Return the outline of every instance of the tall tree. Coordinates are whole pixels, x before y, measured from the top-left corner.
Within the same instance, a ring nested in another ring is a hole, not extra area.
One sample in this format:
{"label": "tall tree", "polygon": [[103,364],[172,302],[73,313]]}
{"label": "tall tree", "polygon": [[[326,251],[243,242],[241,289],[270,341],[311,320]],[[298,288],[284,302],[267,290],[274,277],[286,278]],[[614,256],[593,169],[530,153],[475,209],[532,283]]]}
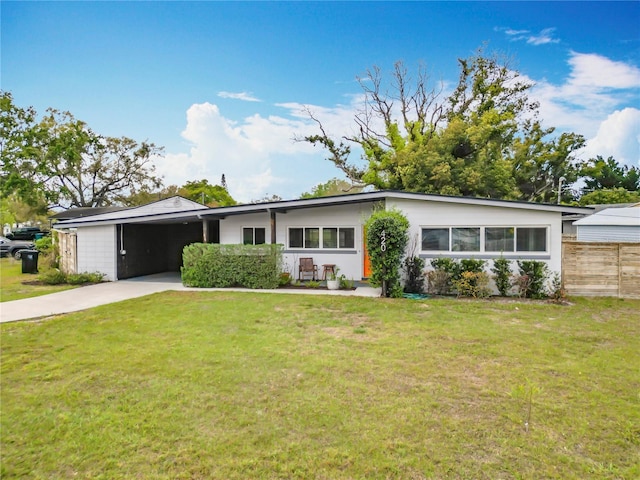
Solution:
{"label": "tall tree", "polygon": [[[556,177],[574,178],[575,174],[571,168],[574,151],[582,145],[582,137],[572,134],[558,138],[552,138],[553,129],[543,130],[536,120],[538,104],[529,99],[528,92],[531,86],[503,60],[495,56],[485,57],[482,51],[468,59],[459,60],[460,74],[457,86],[449,97],[442,99],[442,88],[429,88],[424,68],[420,68],[414,83],[402,63],[396,63],[389,85],[384,82],[380,69],[374,67],[360,83],[365,95],[364,108],[355,116],[356,134],[336,139],[328,135],[322,123],[309,111],[310,118],[318,124],[319,133],[301,139],[322,146],[329,152],[328,158],[353,182],[360,185],[422,192],[510,199],[549,200],[556,186]],[[364,153],[365,166],[355,165],[349,161],[353,146],[359,146]],[[536,149],[546,151],[548,159],[541,163],[529,156]],[[520,189],[535,183],[536,188],[529,192]]]}
{"label": "tall tree", "polygon": [[113,204],[124,194],[133,194],[140,190],[158,188],[162,183],[155,173],[152,157],[160,154],[163,150],[152,143],[145,142],[139,143],[127,137],[116,138],[98,135],[83,122],[76,119],[69,113],[50,109],[40,122],[35,123],[35,111],[31,108],[25,110],[15,106],[10,93],[2,93],[2,130],[3,138],[2,153],[1,188],[3,194],[16,193],[23,199],[32,203],[44,198],[50,206],[73,207],[95,207]]}
{"label": "tall tree", "polygon": [[588,193],[596,190],[621,188],[631,192],[636,192],[640,190],[640,169],[637,167],[629,167],[625,165],[621,165],[612,157],[608,157],[605,161],[602,156],[598,156],[582,164],[580,168],[580,172],[585,182],[583,192]]}
{"label": "tall tree", "polygon": [[364,188],[357,186],[355,186],[349,182],[338,178],[334,178],[326,182],[318,184],[312,188],[311,192],[305,192],[301,194],[300,198],[304,199],[309,198],[315,198],[336,195],[341,195],[361,192]]}
{"label": "tall tree", "polygon": [[213,185],[209,184],[208,180],[204,179],[199,181],[189,181],[178,190],[178,194],[193,201],[198,202],[211,207],[220,206],[230,206],[238,204],[230,195],[225,188],[219,185]]}

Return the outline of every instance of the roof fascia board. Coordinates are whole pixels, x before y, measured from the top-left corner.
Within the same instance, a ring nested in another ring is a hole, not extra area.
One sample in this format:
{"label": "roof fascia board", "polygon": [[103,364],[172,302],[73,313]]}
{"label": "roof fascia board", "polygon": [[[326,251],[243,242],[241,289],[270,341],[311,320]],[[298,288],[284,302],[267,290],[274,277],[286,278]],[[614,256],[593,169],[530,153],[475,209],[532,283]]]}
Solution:
{"label": "roof fascia board", "polygon": [[153,214],[133,215],[131,210],[122,211],[130,215],[123,217],[112,217],[116,212],[109,214],[103,214],[106,218],[87,217],[59,222],[57,228],[72,228],[85,225],[96,224],[110,224],[135,223],[196,217],[202,219],[219,219],[227,216],[274,211],[280,213],[295,209],[332,206],[356,203],[363,203],[398,199],[476,205],[556,212],[564,214],[578,214],[587,215],[593,213],[593,208],[587,207],[576,207],[515,201],[462,197],[391,191],[377,191],[343,195],[337,196],[240,205],[225,207],[206,208],[179,212],[170,212]]}

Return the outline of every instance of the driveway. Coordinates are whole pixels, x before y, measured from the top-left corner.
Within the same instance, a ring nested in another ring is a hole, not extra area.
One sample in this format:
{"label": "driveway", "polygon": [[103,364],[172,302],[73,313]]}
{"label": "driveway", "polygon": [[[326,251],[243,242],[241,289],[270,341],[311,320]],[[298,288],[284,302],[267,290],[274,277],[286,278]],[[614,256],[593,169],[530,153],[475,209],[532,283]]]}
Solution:
{"label": "driveway", "polygon": [[368,287],[360,287],[352,291],[334,291],[306,289],[302,290],[293,290],[213,289],[183,287],[179,273],[167,272],[114,282],[106,282],[42,296],[0,303],[0,323],[57,315],[88,309],[98,306],[144,296],[159,292],[171,290],[200,291],[237,291],[259,293],[276,293],[334,295],[350,295],[372,297],[380,297],[380,289]]}

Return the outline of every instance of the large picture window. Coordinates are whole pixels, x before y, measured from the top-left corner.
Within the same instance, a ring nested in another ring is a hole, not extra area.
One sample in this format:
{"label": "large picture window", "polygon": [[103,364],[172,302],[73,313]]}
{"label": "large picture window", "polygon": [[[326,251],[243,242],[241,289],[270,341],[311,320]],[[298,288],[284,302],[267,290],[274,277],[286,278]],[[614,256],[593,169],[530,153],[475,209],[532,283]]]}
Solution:
{"label": "large picture window", "polygon": [[289,232],[288,241],[289,248],[320,249],[351,249],[355,248],[355,228],[351,227],[293,227],[288,229]]}
{"label": "large picture window", "polygon": [[445,252],[503,252],[507,253],[520,252],[547,252],[547,227],[439,227],[437,228],[422,228],[422,251]]}
{"label": "large picture window", "polygon": [[512,227],[487,227],[485,230],[485,251],[492,252],[514,252],[514,235],[515,229]]}
{"label": "large picture window", "polygon": [[453,251],[476,252],[480,251],[480,228],[452,228],[452,243],[451,248]]}
{"label": "large picture window", "polygon": [[520,252],[542,252],[546,251],[546,228],[525,228],[521,227],[516,229],[516,249]]}
{"label": "large picture window", "polygon": [[422,228],[422,250],[431,251],[449,251],[449,228]]}

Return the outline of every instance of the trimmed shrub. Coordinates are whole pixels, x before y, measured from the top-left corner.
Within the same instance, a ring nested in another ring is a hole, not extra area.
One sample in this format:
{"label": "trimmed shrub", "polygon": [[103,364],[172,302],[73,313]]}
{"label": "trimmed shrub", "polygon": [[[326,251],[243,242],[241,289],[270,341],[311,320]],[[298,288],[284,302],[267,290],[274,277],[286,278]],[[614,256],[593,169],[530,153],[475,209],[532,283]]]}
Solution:
{"label": "trimmed shrub", "polygon": [[425,279],[424,274],[425,260],[417,256],[406,257],[403,263],[406,277],[404,292],[409,293],[423,293]]}
{"label": "trimmed shrub", "polygon": [[[457,261],[447,257],[433,258],[430,263],[436,272],[445,272],[447,281],[446,285],[443,283],[445,279],[445,275],[439,274],[430,275],[430,286],[432,280],[437,286],[432,289],[437,290],[442,294],[451,294],[453,289],[457,290],[457,285],[467,285],[472,277],[468,276],[463,280],[463,273],[471,273],[475,275],[484,273],[484,267],[487,261],[470,258]],[[466,295],[466,294],[458,292],[459,295]],[[430,293],[437,293],[433,291]]]}
{"label": "trimmed shrub", "polygon": [[512,285],[511,280],[512,275],[509,260],[501,256],[500,258],[494,260],[491,270],[494,275],[493,277],[497,288],[501,296],[507,296]]}
{"label": "trimmed shrub", "polygon": [[532,260],[526,261],[519,261],[517,263],[519,268],[519,272],[521,277],[526,277],[526,281],[522,278],[518,283],[521,296],[537,299],[546,298],[547,294],[545,285],[546,285],[548,274],[548,267],[545,262]]}
{"label": "trimmed shrub", "polygon": [[402,260],[408,241],[408,233],[409,223],[406,217],[398,210],[376,210],[366,222],[367,238],[367,250],[369,254],[372,269],[371,282],[373,286],[382,286],[382,296],[393,297],[397,298],[402,296],[402,289],[400,271]]}
{"label": "trimmed shrub", "polygon": [[453,286],[457,291],[459,296],[463,296],[477,298],[485,298],[490,295],[489,282],[490,279],[487,273],[483,271],[478,272],[468,271],[463,271],[459,279],[453,282]]}
{"label": "trimmed shrub", "polygon": [[279,286],[282,261],[282,245],[228,245],[195,243],[185,247],[183,251],[183,266],[181,270],[183,284],[190,287],[213,288],[238,287],[258,289],[273,289]]}

